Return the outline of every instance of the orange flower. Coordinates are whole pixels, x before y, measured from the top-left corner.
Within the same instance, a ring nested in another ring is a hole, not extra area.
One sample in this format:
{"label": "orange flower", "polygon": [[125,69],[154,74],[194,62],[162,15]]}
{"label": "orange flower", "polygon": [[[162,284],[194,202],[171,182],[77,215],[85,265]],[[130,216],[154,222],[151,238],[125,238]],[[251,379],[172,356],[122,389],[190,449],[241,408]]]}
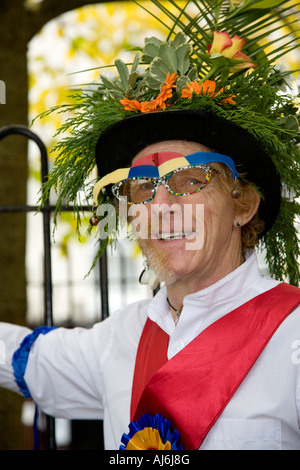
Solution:
{"label": "orange flower", "polygon": [[125,110],[127,110],[131,111],[136,110],[141,111],[141,103],[137,100],[130,100],[126,98],[123,99],[119,101],[124,107]]}
{"label": "orange flower", "polygon": [[176,88],[175,82],[178,76],[174,73],[168,73],[166,77],[165,82],[162,86],[161,91],[157,97],[153,100],[149,101],[140,102],[137,100],[130,100],[126,98],[119,101],[124,107],[125,110],[131,111],[136,110],[144,113],[151,112],[159,110],[163,110],[166,109],[166,101],[172,96],[173,88]]}
{"label": "orange flower", "polygon": [[[190,83],[187,83],[187,87],[182,89],[181,93],[181,97],[191,99],[193,92],[197,95],[202,94],[206,94],[210,95],[212,99],[223,93],[223,88],[218,91],[220,92],[215,93],[216,85],[216,81],[207,80],[199,84],[196,80]],[[221,100],[229,104],[235,104],[237,103],[233,100],[234,96],[230,96]]]}
{"label": "orange flower", "polygon": [[182,89],[181,93],[181,97],[184,98],[191,98],[193,93],[194,93],[195,91],[196,95],[203,94],[209,94],[213,95],[215,94],[216,82],[209,80],[204,81],[206,82],[199,83],[196,81],[192,81],[194,82],[187,83],[187,87]]}
{"label": "orange flower", "polygon": [[[222,99],[222,103],[223,102],[233,105],[236,105],[236,101],[235,101],[232,99],[236,96],[234,95],[232,95],[226,98]],[[220,93],[223,92],[223,88],[222,90],[221,88]]]}
{"label": "orange flower", "polygon": [[211,55],[216,54],[220,54],[227,58],[237,59],[242,61],[244,61],[230,68],[231,71],[234,72],[252,67],[256,67],[249,57],[241,52],[245,42],[243,39],[236,35],[232,38],[230,38],[229,34],[225,32],[216,32],[216,30],[213,34],[214,36],[212,45],[208,45],[208,53]]}

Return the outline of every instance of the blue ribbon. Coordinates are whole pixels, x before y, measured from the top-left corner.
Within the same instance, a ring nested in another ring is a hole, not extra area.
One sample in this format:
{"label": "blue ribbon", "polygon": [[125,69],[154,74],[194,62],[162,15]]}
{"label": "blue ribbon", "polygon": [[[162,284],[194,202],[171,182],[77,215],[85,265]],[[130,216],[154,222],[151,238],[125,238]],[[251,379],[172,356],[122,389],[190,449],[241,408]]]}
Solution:
{"label": "blue ribbon", "polygon": [[12,365],[16,382],[18,385],[20,390],[23,394],[25,398],[30,398],[31,396],[25,381],[24,376],[31,347],[34,342],[40,334],[45,334],[56,328],[54,327],[42,326],[35,329],[32,333],[25,337],[20,346],[18,350],[16,350],[13,356]]}
{"label": "blue ribbon", "polygon": [[[12,365],[16,382],[25,398],[32,398],[24,378],[25,372],[31,347],[34,342],[40,334],[46,334],[56,327],[52,327],[42,326],[37,328],[30,334],[24,338],[19,348],[14,353],[12,361]],[[34,422],[33,426],[34,444],[34,451],[39,449],[38,417],[38,408],[36,404]]]}

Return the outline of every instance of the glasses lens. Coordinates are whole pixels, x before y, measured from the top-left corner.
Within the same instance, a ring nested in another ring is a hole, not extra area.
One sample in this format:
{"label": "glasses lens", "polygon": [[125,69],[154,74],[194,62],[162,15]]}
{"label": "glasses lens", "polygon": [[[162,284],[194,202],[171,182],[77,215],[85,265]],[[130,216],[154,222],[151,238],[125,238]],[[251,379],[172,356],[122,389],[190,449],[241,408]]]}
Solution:
{"label": "glasses lens", "polygon": [[173,193],[177,195],[191,194],[200,190],[210,181],[213,170],[211,167],[203,165],[204,166],[183,167],[162,178],[152,178],[154,179],[140,178],[124,180],[113,186],[112,190],[114,195],[121,200],[125,200],[130,204],[138,204],[146,202],[152,199],[155,193],[157,185],[167,183],[167,188]]}
{"label": "glasses lens", "polygon": [[211,172],[207,169],[201,168],[182,168],[178,171],[174,172],[171,176],[168,181],[169,187],[172,192],[182,194],[188,193],[192,193],[199,190],[210,180],[210,176]]}
{"label": "glasses lens", "polygon": [[152,197],[155,189],[154,185],[151,180],[145,179],[137,179],[135,180],[130,180],[121,182],[119,186],[119,196],[123,198],[127,198],[128,203],[141,203],[146,201]]}

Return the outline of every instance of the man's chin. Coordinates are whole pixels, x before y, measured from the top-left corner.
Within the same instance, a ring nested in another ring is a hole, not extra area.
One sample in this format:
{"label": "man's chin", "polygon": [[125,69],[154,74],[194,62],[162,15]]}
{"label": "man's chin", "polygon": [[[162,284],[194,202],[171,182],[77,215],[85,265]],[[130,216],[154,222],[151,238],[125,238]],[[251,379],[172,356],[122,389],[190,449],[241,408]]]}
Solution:
{"label": "man's chin", "polygon": [[161,250],[154,249],[150,242],[147,240],[139,239],[138,244],[150,267],[156,274],[158,278],[159,282],[164,283],[167,285],[172,285],[177,281],[178,277],[176,272],[170,267],[169,259],[169,254],[164,252]]}

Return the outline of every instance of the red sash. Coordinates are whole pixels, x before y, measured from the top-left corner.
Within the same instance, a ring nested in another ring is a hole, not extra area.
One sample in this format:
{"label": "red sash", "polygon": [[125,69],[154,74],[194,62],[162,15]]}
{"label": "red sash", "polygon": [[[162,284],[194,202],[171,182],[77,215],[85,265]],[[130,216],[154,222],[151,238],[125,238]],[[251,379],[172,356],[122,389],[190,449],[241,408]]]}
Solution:
{"label": "red sash", "polygon": [[239,386],[281,323],[300,303],[300,289],[284,283],[258,296],[221,318],[206,329],[180,352],[168,361],[167,350],[169,337],[155,323],[148,319],[143,330],[137,354],[133,383],[131,410],[131,419],[136,420],[146,413],[153,415],[160,414],[171,422],[173,427],[178,430],[184,449],[189,450],[198,449],[206,435],[224,409]]}

